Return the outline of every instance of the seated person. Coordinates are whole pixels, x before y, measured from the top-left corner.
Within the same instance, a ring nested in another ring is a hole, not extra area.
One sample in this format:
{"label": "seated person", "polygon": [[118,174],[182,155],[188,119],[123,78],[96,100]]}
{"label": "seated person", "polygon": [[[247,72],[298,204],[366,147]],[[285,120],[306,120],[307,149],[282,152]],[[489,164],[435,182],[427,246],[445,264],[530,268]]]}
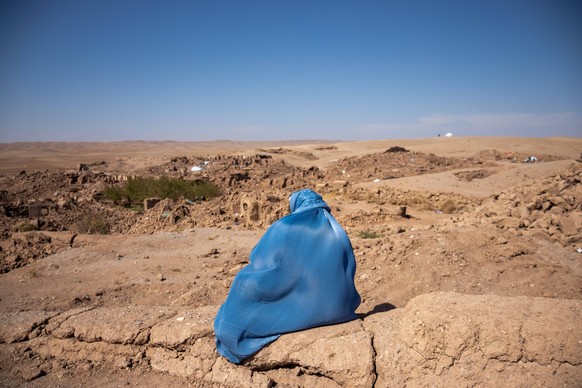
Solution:
{"label": "seated person", "polygon": [[345,322],[357,318],[355,311],[361,300],[354,284],[356,266],[351,242],[345,232],[330,213],[330,209],[320,195],[310,190],[302,190],[293,193],[289,198],[291,213],[271,225],[250,254],[250,263],[239,272],[233,282],[227,298],[219,310],[214,322],[217,351],[232,362],[237,364],[277,339],[282,334],[320,326]]}

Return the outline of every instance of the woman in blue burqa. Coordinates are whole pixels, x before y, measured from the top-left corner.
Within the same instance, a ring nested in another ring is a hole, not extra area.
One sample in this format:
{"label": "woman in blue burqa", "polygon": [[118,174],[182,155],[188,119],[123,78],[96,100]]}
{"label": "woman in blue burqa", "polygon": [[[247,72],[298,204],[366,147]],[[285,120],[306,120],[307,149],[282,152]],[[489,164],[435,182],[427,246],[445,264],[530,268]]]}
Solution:
{"label": "woman in blue burqa", "polygon": [[281,334],[326,325],[349,321],[356,318],[355,310],[360,305],[360,297],[354,285],[354,278],[356,266],[352,247],[348,236],[330,213],[330,209],[320,195],[310,190],[302,190],[293,193],[289,198],[291,213],[276,222],[268,229],[250,254],[250,263],[239,272],[235,278],[225,303],[220,307],[214,323],[217,351],[233,363],[239,363],[278,338]]}

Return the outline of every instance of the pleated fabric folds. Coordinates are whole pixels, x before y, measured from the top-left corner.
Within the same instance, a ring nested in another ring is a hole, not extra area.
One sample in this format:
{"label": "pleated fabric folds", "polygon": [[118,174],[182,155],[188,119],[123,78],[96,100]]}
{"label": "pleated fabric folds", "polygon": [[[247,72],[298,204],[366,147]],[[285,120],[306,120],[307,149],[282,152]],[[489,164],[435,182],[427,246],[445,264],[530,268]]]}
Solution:
{"label": "pleated fabric folds", "polygon": [[234,363],[239,363],[276,339],[282,334],[320,326],[344,322],[357,318],[355,311],[361,300],[354,284],[356,265],[352,247],[348,236],[330,213],[330,209],[320,195],[310,190],[301,190],[290,195],[290,214],[277,221],[268,229],[250,254],[250,263],[239,272],[233,282],[227,298],[219,310],[214,322],[217,352]]}

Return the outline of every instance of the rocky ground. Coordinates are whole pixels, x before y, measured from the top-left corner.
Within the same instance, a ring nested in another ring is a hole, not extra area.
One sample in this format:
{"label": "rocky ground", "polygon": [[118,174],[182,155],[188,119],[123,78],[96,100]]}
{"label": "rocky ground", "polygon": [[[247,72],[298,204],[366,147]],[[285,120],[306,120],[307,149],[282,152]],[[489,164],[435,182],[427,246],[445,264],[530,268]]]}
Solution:
{"label": "rocky ground", "polygon": [[[169,145],[167,155],[111,157],[95,161],[81,158],[67,168],[17,172],[0,176],[0,277],[0,386],[134,386],[153,385],[176,386],[365,386],[582,386],[582,252],[582,163],[577,161],[582,140],[529,140],[439,139],[435,141],[315,144],[264,144],[223,152],[224,145],[182,155]],[[306,186],[320,191],[351,238],[357,261],[356,285],[363,298],[358,321],[285,335],[238,367],[216,356],[211,323],[237,272],[247,263],[250,250],[271,223],[287,213],[289,192]],[[164,200],[147,210],[125,208],[102,199],[103,190],[134,176],[168,176],[211,181],[222,189],[219,198]],[[521,163],[528,155],[536,155],[537,163]],[[94,229],[96,219],[107,227]]]}

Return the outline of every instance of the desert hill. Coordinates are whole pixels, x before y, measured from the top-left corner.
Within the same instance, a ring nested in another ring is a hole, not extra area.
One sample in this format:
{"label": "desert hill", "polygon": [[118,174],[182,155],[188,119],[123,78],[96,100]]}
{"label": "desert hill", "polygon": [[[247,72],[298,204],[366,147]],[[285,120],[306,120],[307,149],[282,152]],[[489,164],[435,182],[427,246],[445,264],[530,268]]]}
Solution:
{"label": "desert hill", "polygon": [[[482,137],[352,142],[301,141],[287,142],[226,142],[15,143],[0,145],[0,331],[0,386],[145,385],[185,386],[434,386],[580,386],[582,382],[582,252],[582,161],[582,138],[535,139]],[[250,250],[271,223],[288,213],[287,198],[292,191],[308,187],[320,192],[351,239],[357,262],[356,285],[363,298],[357,321],[285,335],[238,367],[215,354],[211,322],[236,273],[247,263]],[[107,198],[103,193],[136,177],[167,178],[210,182],[221,190],[218,196],[156,200],[144,208]]]}

